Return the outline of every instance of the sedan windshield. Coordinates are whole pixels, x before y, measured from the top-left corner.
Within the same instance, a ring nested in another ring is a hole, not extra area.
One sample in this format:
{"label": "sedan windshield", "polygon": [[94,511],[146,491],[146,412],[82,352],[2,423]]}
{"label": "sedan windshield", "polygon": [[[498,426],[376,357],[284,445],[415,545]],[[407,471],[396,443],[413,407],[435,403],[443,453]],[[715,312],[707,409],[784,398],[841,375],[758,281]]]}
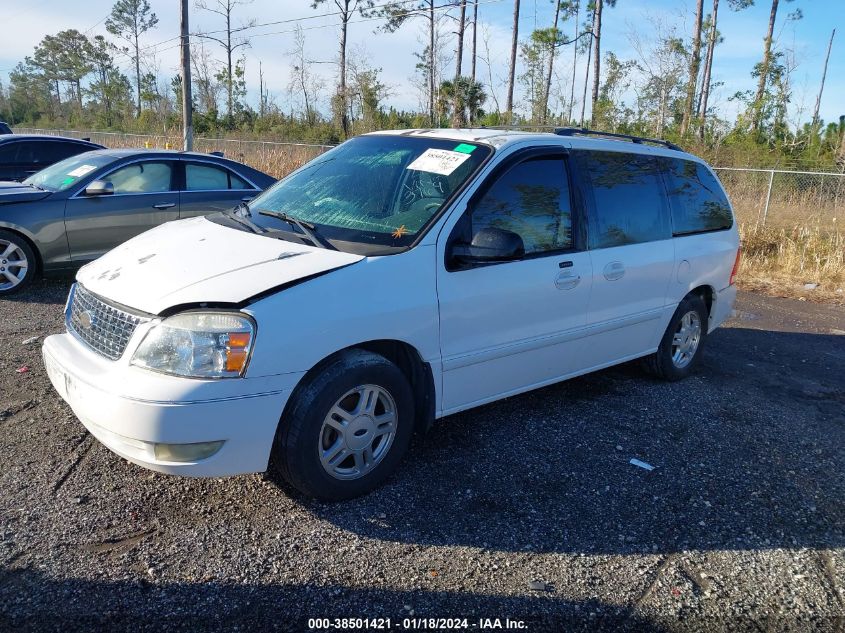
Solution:
{"label": "sedan windshield", "polygon": [[[321,236],[333,242],[342,250],[385,252],[410,245],[449,199],[476,171],[492,150],[487,146],[450,140],[390,135],[373,135],[354,138],[312,161],[269,189],[250,203],[252,221],[266,230],[295,230],[279,216],[286,215],[308,224]],[[356,248],[355,243],[381,248]]]}
{"label": "sedan windshield", "polygon": [[53,192],[63,191],[72,186],[79,180],[92,172],[117,160],[116,156],[105,154],[99,154],[86,152],[66,159],[56,163],[32,175],[22,182],[30,185]]}

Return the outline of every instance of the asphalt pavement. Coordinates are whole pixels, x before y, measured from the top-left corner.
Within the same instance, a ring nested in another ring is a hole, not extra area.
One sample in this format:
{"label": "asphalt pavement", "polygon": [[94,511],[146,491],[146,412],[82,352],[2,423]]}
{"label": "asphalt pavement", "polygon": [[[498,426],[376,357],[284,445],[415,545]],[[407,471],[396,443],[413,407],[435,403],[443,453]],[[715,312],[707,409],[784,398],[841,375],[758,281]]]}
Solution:
{"label": "asphalt pavement", "polygon": [[[60,331],[68,282],[42,282],[20,296],[0,300],[0,631],[309,630],[309,625],[380,625],[402,630],[440,630],[451,624],[477,631],[489,623],[531,630],[653,630],[844,631],[845,615],[845,309],[841,307],[740,293],[735,318],[708,338],[705,361],[696,376],[672,385],[646,376],[634,362],[442,419],[416,444],[398,472],[382,488],[363,498],[331,505],[304,499],[258,475],[200,481],[154,474],[122,460],[93,440],[51,388],[39,356],[42,337]],[[632,457],[655,467],[650,471],[630,463]]]}

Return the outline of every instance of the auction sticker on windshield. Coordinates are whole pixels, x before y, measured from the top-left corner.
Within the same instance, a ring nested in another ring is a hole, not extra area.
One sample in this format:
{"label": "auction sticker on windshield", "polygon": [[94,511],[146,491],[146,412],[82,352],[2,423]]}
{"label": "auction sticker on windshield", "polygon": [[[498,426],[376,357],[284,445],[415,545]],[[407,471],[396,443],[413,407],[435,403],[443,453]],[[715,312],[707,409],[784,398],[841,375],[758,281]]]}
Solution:
{"label": "auction sticker on windshield", "polygon": [[81,177],[87,174],[96,169],[96,166],[90,165],[85,164],[78,167],[67,174],[69,176],[77,178]]}
{"label": "auction sticker on windshield", "polygon": [[451,174],[463,163],[470,158],[469,154],[446,150],[429,148],[424,152],[410,164],[408,165],[407,169],[422,171],[447,176]]}

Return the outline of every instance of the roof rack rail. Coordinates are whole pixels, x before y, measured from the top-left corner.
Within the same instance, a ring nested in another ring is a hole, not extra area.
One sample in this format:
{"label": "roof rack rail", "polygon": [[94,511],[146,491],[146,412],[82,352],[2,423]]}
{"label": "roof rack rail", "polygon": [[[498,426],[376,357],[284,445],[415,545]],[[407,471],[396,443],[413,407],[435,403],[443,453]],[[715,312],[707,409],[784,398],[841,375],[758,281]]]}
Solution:
{"label": "roof rack rail", "polygon": [[483,129],[500,130],[524,130],[522,129],[534,130],[539,129],[553,131],[558,130],[560,126],[550,125],[513,124],[515,125],[499,125],[489,126],[485,125],[479,126]]}
{"label": "roof rack rail", "polygon": [[560,127],[555,127],[554,133],[561,136],[599,136],[616,139],[621,139],[628,140],[636,144],[648,143],[660,145],[676,151],[684,151],[681,147],[669,141],[664,140],[625,134],[607,132],[582,128]]}

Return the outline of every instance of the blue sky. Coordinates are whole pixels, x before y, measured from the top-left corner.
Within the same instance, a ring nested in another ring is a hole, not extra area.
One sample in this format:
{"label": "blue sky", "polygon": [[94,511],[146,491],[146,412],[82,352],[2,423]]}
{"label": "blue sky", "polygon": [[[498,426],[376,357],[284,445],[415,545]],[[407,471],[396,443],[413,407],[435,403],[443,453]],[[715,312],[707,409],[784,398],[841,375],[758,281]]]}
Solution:
{"label": "blue sky", "polygon": [[[845,110],[845,0],[781,0],[777,29],[777,47],[794,52],[792,123],[810,120],[818,88],[830,29],[837,28],[820,115],[827,121],[836,120]],[[0,78],[7,83],[9,69],[30,52],[44,35],[72,27],[91,34],[106,34],[103,24],[113,0],[87,0],[82,4],[60,0],[31,0],[5,9],[4,22],[15,25],[15,29],[5,28],[0,53]],[[770,7],[770,0],[756,0],[754,7],[735,13],[721,0],[719,26],[725,41],[716,50],[713,78],[726,84],[715,91],[714,99],[723,116],[734,117],[739,105],[728,100],[730,94],[755,87],[750,71],[760,58]],[[392,90],[390,102],[398,107],[417,108],[420,98],[413,84],[414,52],[422,49],[423,21],[392,34],[373,33],[376,22],[352,24],[349,43],[356,55],[383,69],[383,78]],[[674,26],[683,34],[689,34],[694,10],[694,0],[618,0],[616,7],[605,9],[603,51],[611,50],[622,60],[637,56],[629,41],[632,31],[648,36],[656,22]],[[251,47],[246,52],[250,98],[257,101],[258,59],[262,61],[265,78],[276,103],[286,110],[296,107],[296,97],[288,92],[291,62],[288,54],[293,45],[292,23],[254,29]],[[243,19],[254,18],[260,23],[309,17],[305,22],[308,54],[314,60],[331,60],[335,56],[338,41],[334,18],[312,18],[315,14],[327,12],[331,8],[310,9],[310,0],[256,0],[242,9]],[[500,101],[504,101],[503,81],[507,70],[513,4],[511,0],[481,0],[480,19],[488,33],[494,90]],[[177,0],[149,0],[161,23],[144,37],[144,44],[149,46],[178,35]],[[520,35],[529,34],[532,28],[550,26],[553,5],[551,0],[522,0]],[[154,64],[162,76],[175,74],[178,62],[178,42],[168,40],[156,47]],[[192,30],[221,28],[209,15],[192,8]],[[560,80],[567,83],[573,67],[569,51],[561,55]],[[315,65],[314,71],[325,74],[327,86],[333,82],[331,63]],[[800,21],[785,21],[788,13],[799,7],[805,16]],[[479,75],[486,81],[487,67],[479,62]],[[583,58],[575,74],[583,82]],[[568,34],[573,28],[568,23],[562,26]],[[122,66],[128,70],[129,63],[122,59]]]}

